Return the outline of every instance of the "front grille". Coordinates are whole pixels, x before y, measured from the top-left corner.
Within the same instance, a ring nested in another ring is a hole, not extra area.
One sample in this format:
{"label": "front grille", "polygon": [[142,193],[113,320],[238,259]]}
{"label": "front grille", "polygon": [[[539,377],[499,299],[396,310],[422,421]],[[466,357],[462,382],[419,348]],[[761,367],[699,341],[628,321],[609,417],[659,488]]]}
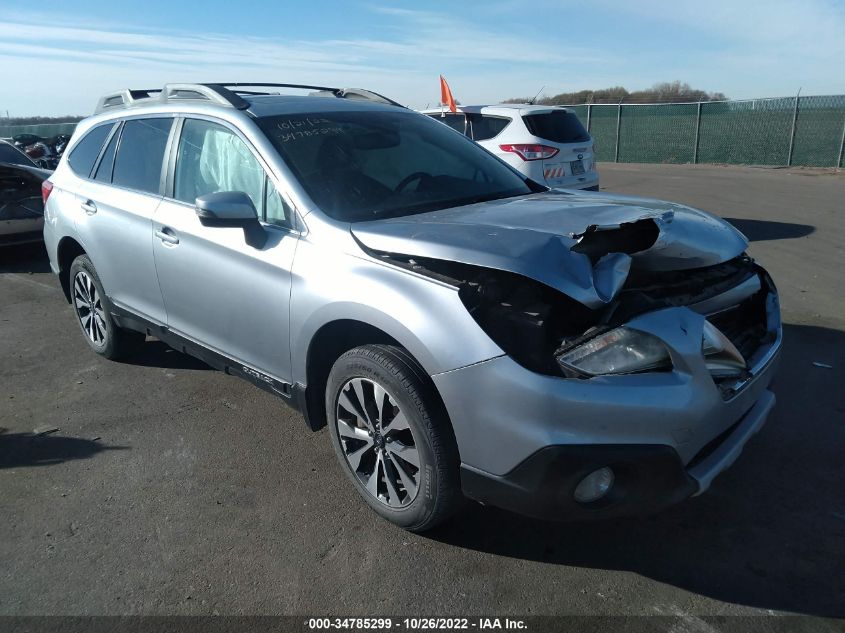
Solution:
{"label": "front grille", "polygon": [[717,265],[696,269],[672,271],[646,271],[632,270],[621,292],[629,295],[638,294],[647,296],[650,300],[663,302],[670,305],[680,306],[703,301],[710,297],[720,294],[738,285],[755,274],[757,270],[753,260],[745,255],[733,259]]}
{"label": "front grille", "polygon": [[747,363],[751,363],[758,349],[766,342],[770,342],[771,338],[767,325],[766,304],[767,291],[763,289],[736,306],[707,317],[709,321],[725,335],[738,350]]}
{"label": "front grille", "polygon": [[774,291],[767,276],[748,256],[744,255],[715,266],[689,270],[660,272],[648,271],[632,271],[619,295],[620,301],[612,317],[621,324],[640,314],[672,306],[689,306],[712,300],[737,287],[756,276],[761,280],[760,290],[737,305],[707,315],[707,320],[728,338],[746,362],[748,370],[739,375],[719,375],[714,372],[713,378],[723,398],[728,401],[750,378],[755,365],[765,352],[767,344],[774,343],[777,333],[769,330],[767,304],[770,293]]}

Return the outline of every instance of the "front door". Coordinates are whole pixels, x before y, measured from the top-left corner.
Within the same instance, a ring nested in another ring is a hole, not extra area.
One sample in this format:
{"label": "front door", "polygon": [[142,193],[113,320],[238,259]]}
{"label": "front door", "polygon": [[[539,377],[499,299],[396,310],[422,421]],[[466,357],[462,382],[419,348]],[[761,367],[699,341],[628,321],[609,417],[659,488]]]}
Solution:
{"label": "front door", "polygon": [[[170,330],[223,355],[284,382],[290,382],[289,305],[291,286],[291,267],[298,237],[293,228],[292,211],[284,202],[251,146],[235,131],[220,122],[190,118],[184,120],[178,140],[172,186],[153,217],[153,244],[156,266]],[[235,227],[203,226],[195,212],[195,200],[198,196],[219,191],[242,191],[250,195],[268,238],[263,248],[255,248],[246,243],[243,229]]]}

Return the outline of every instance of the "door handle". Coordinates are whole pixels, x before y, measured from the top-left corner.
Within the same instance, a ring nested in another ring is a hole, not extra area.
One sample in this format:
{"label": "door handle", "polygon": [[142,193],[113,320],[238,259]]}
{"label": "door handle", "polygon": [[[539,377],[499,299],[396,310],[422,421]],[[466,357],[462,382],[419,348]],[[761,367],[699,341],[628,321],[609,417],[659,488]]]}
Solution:
{"label": "door handle", "polygon": [[162,227],[161,229],[155,231],[155,236],[159,238],[163,242],[168,244],[175,245],[179,243],[179,239],[178,238],[173,231],[173,230],[168,227]]}
{"label": "door handle", "polygon": [[91,200],[87,200],[81,204],[81,208],[86,214],[91,215],[95,214],[97,211],[97,207]]}

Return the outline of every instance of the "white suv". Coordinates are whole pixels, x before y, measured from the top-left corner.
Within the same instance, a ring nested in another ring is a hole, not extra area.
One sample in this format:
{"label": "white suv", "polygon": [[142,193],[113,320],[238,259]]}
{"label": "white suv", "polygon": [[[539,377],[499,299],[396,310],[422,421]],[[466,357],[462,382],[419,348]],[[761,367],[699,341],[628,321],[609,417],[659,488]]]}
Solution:
{"label": "white suv", "polygon": [[534,181],[552,187],[572,188],[598,191],[599,177],[596,169],[593,139],[573,112],[562,107],[519,104],[500,104],[484,106],[461,106],[456,113],[435,109],[423,110],[424,114],[437,119],[474,140],[480,145]]}

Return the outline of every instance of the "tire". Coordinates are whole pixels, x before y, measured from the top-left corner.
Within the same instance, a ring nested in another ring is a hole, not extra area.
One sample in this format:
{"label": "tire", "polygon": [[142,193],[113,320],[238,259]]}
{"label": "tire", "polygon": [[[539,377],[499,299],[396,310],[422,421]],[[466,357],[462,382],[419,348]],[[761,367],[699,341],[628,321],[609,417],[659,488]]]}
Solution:
{"label": "tire", "polygon": [[70,281],[71,303],[86,341],[93,351],[109,359],[114,360],[127,356],[139,350],[145,339],[145,335],[136,331],[120,328],[114,321],[111,314],[112,305],[109,301],[94,267],[87,255],[80,255],[73,262],[70,269]]}
{"label": "tire", "polygon": [[[453,432],[444,409],[427,375],[409,353],[400,347],[385,345],[365,345],[346,352],[336,361],[329,374],[326,390],[326,409],[332,443],[342,468],[364,499],[380,516],[409,531],[422,532],[433,528],[451,516],[463,502],[460,484],[458,451]],[[363,412],[360,406],[362,396],[364,401]],[[376,402],[381,399],[381,412]]]}

